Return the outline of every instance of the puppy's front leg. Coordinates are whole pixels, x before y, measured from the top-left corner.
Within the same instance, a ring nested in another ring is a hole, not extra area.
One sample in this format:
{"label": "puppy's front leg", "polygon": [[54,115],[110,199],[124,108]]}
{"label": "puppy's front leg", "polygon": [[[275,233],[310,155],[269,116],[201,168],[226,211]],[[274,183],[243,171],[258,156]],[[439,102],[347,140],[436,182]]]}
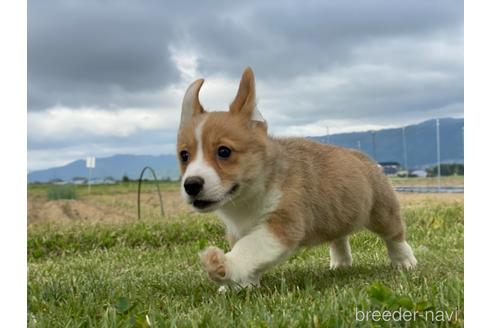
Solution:
{"label": "puppy's front leg", "polygon": [[217,282],[221,285],[225,285],[245,287],[253,285],[259,285],[260,274],[267,269],[276,264],[289,255],[292,249],[284,244],[265,224],[259,226],[247,235],[237,241],[231,251],[225,254],[219,249],[215,247],[210,247],[201,254],[201,258],[204,268],[208,273],[211,279]]}

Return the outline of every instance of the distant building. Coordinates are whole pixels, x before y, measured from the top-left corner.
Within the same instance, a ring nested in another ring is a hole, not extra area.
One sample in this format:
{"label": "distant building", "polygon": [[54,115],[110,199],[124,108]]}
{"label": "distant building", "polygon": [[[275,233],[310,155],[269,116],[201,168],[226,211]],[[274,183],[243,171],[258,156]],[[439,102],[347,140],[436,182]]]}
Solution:
{"label": "distant building", "polygon": [[426,177],[428,176],[428,172],[424,170],[415,170],[410,173],[411,178],[412,177]]}
{"label": "distant building", "polygon": [[82,177],[75,177],[72,179],[72,183],[78,185],[82,184],[86,184],[88,180],[86,179],[88,178]]}
{"label": "distant building", "polygon": [[401,170],[399,171],[398,171],[396,175],[399,177],[409,177],[409,171],[407,170]]}
{"label": "distant building", "polygon": [[396,162],[379,162],[379,164],[383,171],[385,175],[394,176],[395,176],[400,169],[400,163]]}
{"label": "distant building", "polygon": [[49,182],[49,183],[58,185],[62,185],[68,183],[63,180],[59,178],[53,178],[55,179],[51,179]]}
{"label": "distant building", "polygon": [[116,182],[114,178],[112,177],[106,177],[103,181],[104,184],[115,184]]}

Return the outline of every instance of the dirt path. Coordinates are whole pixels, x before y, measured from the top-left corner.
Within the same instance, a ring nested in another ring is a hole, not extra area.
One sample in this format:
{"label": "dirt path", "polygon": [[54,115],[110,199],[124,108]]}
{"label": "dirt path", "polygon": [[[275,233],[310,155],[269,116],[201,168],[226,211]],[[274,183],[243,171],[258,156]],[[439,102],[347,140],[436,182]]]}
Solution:
{"label": "dirt path", "polygon": [[[95,222],[99,221],[112,222],[124,221],[137,219],[137,193],[129,193],[127,194],[85,196],[75,200],[49,200],[45,197],[39,195],[29,196],[27,200],[28,214],[28,224],[47,222],[67,223],[81,221],[88,221]],[[179,192],[168,191],[162,193],[165,215],[170,216],[188,212],[189,210],[180,197]],[[141,209],[142,217],[160,217],[160,207],[158,195],[154,193],[143,193],[141,196]]]}
{"label": "dirt path", "polygon": [[[46,196],[38,194],[28,195],[27,205],[28,209],[28,224],[33,224],[49,222],[67,224],[79,222],[120,222],[137,220],[137,195],[134,191],[127,193],[121,193],[83,196],[75,200],[48,200]],[[457,202],[463,203],[463,194],[431,194],[397,193],[403,208],[423,206],[429,202],[438,202],[446,204]],[[165,215],[167,217],[190,213],[191,209],[183,202],[178,191],[166,191],[162,193]],[[141,212],[143,218],[161,218],[159,200],[157,194],[149,192],[141,194]]]}

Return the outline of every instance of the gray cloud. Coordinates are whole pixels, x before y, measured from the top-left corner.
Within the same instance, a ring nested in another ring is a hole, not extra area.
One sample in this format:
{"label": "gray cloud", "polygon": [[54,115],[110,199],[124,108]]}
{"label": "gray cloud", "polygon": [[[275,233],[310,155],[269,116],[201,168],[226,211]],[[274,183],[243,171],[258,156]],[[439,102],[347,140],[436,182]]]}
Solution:
{"label": "gray cloud", "polygon": [[297,1],[287,1],[281,6],[274,2],[262,1],[239,12],[233,10],[227,11],[205,26],[198,20],[192,20],[187,28],[192,34],[192,41],[203,55],[200,61],[205,73],[213,73],[217,71],[239,72],[246,61],[262,72],[264,77],[283,78],[325,70],[338,65],[350,65],[350,51],[364,41],[383,41],[397,37],[410,36],[426,37],[435,31],[452,29],[461,24],[463,18],[462,3],[442,1],[400,1],[396,2],[380,1],[308,1],[301,4]]}
{"label": "gray cloud", "polygon": [[28,7],[28,106],[35,109],[60,104],[75,106],[90,105],[108,106],[112,104],[127,105],[131,100],[131,95],[141,92],[155,90],[178,78],[178,72],[169,57],[168,45],[172,32],[172,12],[153,6],[140,6],[137,2],[87,1],[30,1]]}
{"label": "gray cloud", "polygon": [[204,74],[222,73],[235,77],[247,64],[252,65],[265,78],[288,78],[328,69],[337,65],[350,65],[350,53],[353,48],[363,42],[413,35],[424,35],[440,30],[454,29],[463,23],[463,4],[459,1],[404,1],[392,2],[375,0],[371,1],[308,1],[301,4],[296,1],[286,1],[281,4],[261,1],[235,6],[223,2],[201,3],[158,1],[139,2],[123,1],[28,1],[28,49],[29,109],[42,108],[59,103],[72,106],[89,105],[107,106],[112,105],[147,104],[146,100],[138,96],[139,92],[159,89],[178,79],[178,73],[170,58],[168,46],[174,44],[192,47],[200,54],[199,64]]}
{"label": "gray cloud", "polygon": [[[207,79],[218,79],[235,85],[244,67],[250,64],[257,74],[259,104],[273,131],[282,131],[294,126],[343,122],[354,126],[406,124],[436,116],[461,116],[463,111],[463,2],[454,0],[416,1],[286,1],[279,2],[253,1],[238,3],[227,1],[200,2],[144,1],[37,1],[29,0],[28,5],[28,111],[40,113],[58,105],[75,111],[89,107],[109,111],[125,108],[139,108],[145,110],[167,110],[178,119],[178,96],[168,90],[186,83],[173,57],[173,49],[195,55],[198,71]],[[157,139],[168,146],[174,142],[175,129],[166,127],[164,131],[140,128],[127,137],[99,135],[68,135],[58,138],[28,137],[28,150],[52,152],[59,147],[83,149],[83,144],[104,144],[105,151],[123,149],[128,145],[158,144]],[[233,97],[232,93],[223,96],[225,104]]]}

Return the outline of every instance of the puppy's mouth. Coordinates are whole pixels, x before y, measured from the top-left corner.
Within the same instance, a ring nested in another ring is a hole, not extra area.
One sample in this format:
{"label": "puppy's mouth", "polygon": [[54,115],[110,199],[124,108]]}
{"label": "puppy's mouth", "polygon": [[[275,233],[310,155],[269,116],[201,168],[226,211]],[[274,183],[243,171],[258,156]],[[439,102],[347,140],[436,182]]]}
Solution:
{"label": "puppy's mouth", "polygon": [[216,204],[220,201],[201,200],[194,200],[192,203],[192,204],[195,208],[203,210],[208,208],[215,204]]}
{"label": "puppy's mouth", "polygon": [[193,207],[199,210],[206,211],[215,209],[216,206],[231,196],[238,190],[239,186],[239,184],[234,184],[224,196],[219,199],[216,200],[198,199],[193,200],[192,203]]}

